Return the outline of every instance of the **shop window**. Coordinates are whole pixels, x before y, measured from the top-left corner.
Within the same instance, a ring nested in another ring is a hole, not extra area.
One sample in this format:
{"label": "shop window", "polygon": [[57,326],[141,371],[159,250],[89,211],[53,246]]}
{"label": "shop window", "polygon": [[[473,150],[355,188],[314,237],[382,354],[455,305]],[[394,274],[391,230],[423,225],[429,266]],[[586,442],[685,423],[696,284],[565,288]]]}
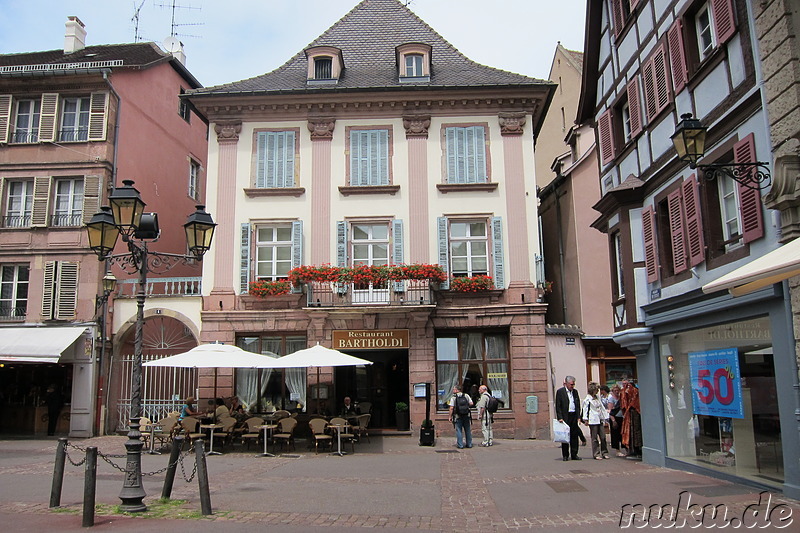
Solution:
{"label": "shop window", "polygon": [[259,188],[290,188],[295,186],[295,163],[298,151],[296,130],[287,130],[285,131],[257,131],[256,136],[256,153],[255,186]]}
{"label": "shop window", "polygon": [[[253,413],[265,413],[283,409],[293,411],[304,411],[307,404],[306,368],[295,369],[235,369],[235,391],[237,397],[247,411]],[[237,346],[250,352],[274,356],[283,356],[307,347],[307,339],[304,335],[282,334],[266,334],[262,335],[243,335],[236,338]]]}
{"label": "shop window", "polygon": [[503,401],[501,408],[507,409],[511,408],[510,395],[510,357],[508,351],[508,334],[504,332],[470,332],[443,334],[436,337],[437,409],[447,410],[454,385],[461,385],[465,393],[470,394],[476,404],[479,398],[478,389],[480,385],[486,385],[494,396]]}
{"label": "shop window", "polygon": [[784,477],[782,440],[775,379],[776,371],[771,339],[772,333],[768,316],[659,336],[658,343],[660,347],[667,450],[667,456],[729,475],[744,477],[760,483],[782,484]]}
{"label": "shop window", "polygon": [[27,314],[27,305],[29,281],[29,267],[26,265],[6,265],[0,265],[0,320],[7,321],[24,320]]}
{"label": "shop window", "polygon": [[453,184],[487,183],[489,181],[487,170],[488,144],[486,139],[485,126],[480,125],[472,126],[452,126],[444,128],[446,159],[446,183]]}

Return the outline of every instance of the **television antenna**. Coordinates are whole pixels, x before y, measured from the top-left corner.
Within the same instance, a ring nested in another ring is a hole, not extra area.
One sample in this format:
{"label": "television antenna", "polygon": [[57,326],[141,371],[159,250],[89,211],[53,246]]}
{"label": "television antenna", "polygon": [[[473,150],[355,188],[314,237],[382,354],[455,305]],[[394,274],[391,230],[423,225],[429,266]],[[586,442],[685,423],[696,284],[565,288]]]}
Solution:
{"label": "television antenna", "polygon": [[180,23],[176,22],[176,10],[183,9],[189,11],[193,10],[200,11],[202,8],[191,6],[179,5],[176,0],[172,0],[168,2],[159,4],[154,4],[156,7],[167,8],[171,9],[171,26],[170,37],[189,37],[200,38],[199,36],[195,35],[179,33],[175,30],[179,27],[192,26],[201,26],[205,23]]}
{"label": "television antenna", "polygon": [[146,0],[141,0],[137,8],[134,2],[134,14],[131,20],[134,24],[134,42],[138,42],[142,39],[139,33],[139,28],[140,12],[143,7]]}

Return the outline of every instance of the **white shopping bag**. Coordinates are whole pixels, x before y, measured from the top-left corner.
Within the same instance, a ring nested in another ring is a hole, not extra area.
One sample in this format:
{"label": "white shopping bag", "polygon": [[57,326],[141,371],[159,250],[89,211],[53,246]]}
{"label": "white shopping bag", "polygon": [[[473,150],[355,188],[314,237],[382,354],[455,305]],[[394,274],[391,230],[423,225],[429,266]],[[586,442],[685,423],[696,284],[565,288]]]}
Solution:
{"label": "white shopping bag", "polygon": [[568,424],[564,422],[560,422],[554,418],[552,422],[553,426],[554,438],[554,442],[559,443],[570,443],[570,429]]}

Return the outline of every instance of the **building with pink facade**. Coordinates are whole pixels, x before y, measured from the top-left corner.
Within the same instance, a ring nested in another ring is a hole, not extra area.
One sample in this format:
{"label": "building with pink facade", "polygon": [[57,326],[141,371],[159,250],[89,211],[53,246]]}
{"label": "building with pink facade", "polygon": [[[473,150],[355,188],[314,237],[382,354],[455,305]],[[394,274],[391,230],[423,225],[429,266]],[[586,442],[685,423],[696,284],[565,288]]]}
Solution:
{"label": "building with pink facade", "polygon": [[[410,404],[410,423],[415,429],[429,415],[440,433],[452,433],[446,410],[453,386],[460,383],[471,393],[484,383],[506,404],[494,417],[497,436],[521,438],[549,436],[543,312],[535,280],[535,254],[538,248],[534,144],[555,85],[551,83],[480,65],[465,57],[397,0],[365,0],[275,71],[251,79],[190,91],[187,99],[209,118],[212,129],[209,152],[207,204],[219,225],[212,250],[205,258],[201,341],[233,343],[251,351],[281,355],[319,343],[374,362],[371,366],[292,370],[220,370],[200,378],[201,398],[234,394],[255,413],[288,407],[306,413],[338,410],[344,396],[350,396],[372,415],[371,427],[403,427],[396,404]],[[434,264],[423,275],[385,278],[392,265]],[[290,288],[286,282],[290,270],[299,268],[301,283]],[[431,384],[432,414],[426,415],[425,383]],[[436,268],[445,274],[443,282],[430,282]],[[333,268],[343,277],[329,277]]]}
{"label": "building with pink facade", "polygon": [[[182,52],[166,53],[153,43],[86,46],[86,28],[76,16],[67,20],[64,49],[0,55],[0,267],[3,279],[0,294],[0,353],[4,408],[2,431],[24,433],[41,432],[48,386],[53,385],[65,405],[56,430],[77,437],[92,436],[102,426],[100,413],[108,408],[108,376],[111,358],[109,340],[113,331],[120,333],[114,356],[125,355],[126,322],[130,326],[133,309],[123,304],[133,285],[122,270],[113,270],[119,281],[117,293],[111,296],[109,311],[97,301],[106,266],[90,251],[84,225],[107,201],[108,193],[124,179],[134,179],[150,211],[159,212],[163,234],[153,249],[182,253],[186,248],[181,225],[202,199],[207,143],[207,123],[180,98],[181,93],[201,86],[181,62]],[[168,275],[193,280],[199,308],[199,265],[189,265]],[[197,343],[186,320],[179,328],[181,340],[190,347]],[[161,285],[154,281],[152,293],[158,295]],[[122,326],[113,330],[111,317]]]}

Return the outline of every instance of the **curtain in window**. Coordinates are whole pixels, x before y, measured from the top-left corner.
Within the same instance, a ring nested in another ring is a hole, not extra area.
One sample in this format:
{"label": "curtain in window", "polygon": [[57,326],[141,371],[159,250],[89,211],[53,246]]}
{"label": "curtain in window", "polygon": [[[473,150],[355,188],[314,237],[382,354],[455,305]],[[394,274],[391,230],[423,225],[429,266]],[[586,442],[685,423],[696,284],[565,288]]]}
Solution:
{"label": "curtain in window", "polygon": [[[488,363],[488,370],[489,375],[488,380],[488,385],[494,396],[497,397],[499,391],[499,398],[503,400],[505,407],[510,407],[508,377],[508,363]],[[505,377],[495,377],[500,375]]]}
{"label": "curtain in window", "polygon": [[437,371],[438,380],[437,389],[438,402],[437,409],[446,409],[449,401],[452,395],[452,390],[459,380],[459,364],[438,364]]}
{"label": "curtain in window", "polygon": [[258,369],[236,369],[235,375],[236,383],[235,392],[237,397],[246,410],[250,410],[257,400],[258,374]]}
{"label": "curtain in window", "polygon": [[285,381],[290,393],[297,394],[299,398],[298,402],[302,405],[302,411],[305,412],[307,407],[306,374],[306,368],[290,368],[285,371],[286,374]]}
{"label": "curtain in window", "polygon": [[463,359],[466,360],[482,360],[482,345],[483,335],[479,333],[468,333],[463,335],[462,339],[463,341],[464,354]]}
{"label": "curtain in window", "polygon": [[504,335],[486,335],[486,347],[487,359],[507,359],[507,337]]}

